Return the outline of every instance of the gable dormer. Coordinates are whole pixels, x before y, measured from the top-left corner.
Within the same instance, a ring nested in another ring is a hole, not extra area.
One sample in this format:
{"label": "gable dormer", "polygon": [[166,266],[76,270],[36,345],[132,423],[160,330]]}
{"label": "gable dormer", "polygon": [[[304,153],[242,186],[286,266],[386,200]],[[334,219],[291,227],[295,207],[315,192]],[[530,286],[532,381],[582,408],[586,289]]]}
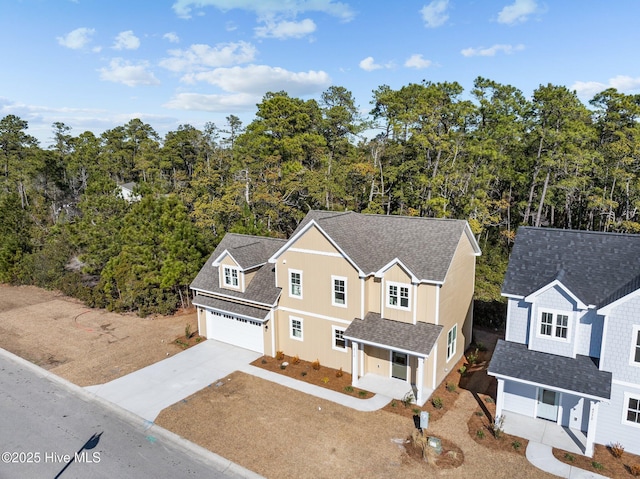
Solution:
{"label": "gable dormer", "polygon": [[247,284],[244,271],[229,251],[225,250],[219,257],[214,260],[212,266],[218,268],[218,279],[220,288],[243,292],[244,292]]}

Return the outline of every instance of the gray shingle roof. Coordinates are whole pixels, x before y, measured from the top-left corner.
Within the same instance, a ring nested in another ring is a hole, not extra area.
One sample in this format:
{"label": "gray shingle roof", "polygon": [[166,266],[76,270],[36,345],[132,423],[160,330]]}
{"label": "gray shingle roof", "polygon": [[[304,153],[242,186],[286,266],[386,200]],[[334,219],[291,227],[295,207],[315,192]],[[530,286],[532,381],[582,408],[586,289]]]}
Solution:
{"label": "gray shingle roof", "polygon": [[365,316],[364,320],[358,319],[353,320],[344,333],[344,338],[382,345],[394,349],[416,353],[425,356],[429,356],[442,330],[443,326],[420,322],[415,325],[383,318],[377,313],[370,312]]}
{"label": "gray shingle roof", "polygon": [[502,294],[526,296],[557,279],[563,284],[585,304],[601,307],[627,294],[640,286],[640,235],[607,233],[546,228],[520,227],[518,231],[503,284]]}
{"label": "gray shingle roof", "polygon": [[193,301],[194,305],[209,307],[221,311],[225,311],[230,313],[263,321],[269,313],[269,310],[254,307],[230,301],[198,295],[196,295]]}
{"label": "gray shingle roof", "polygon": [[377,271],[397,258],[416,276],[421,280],[434,281],[444,281],[455,251],[467,225],[466,221],[460,220],[384,215],[371,215],[352,212],[344,212],[310,211],[295,232],[297,232],[313,219],[328,234],[366,275]]}
{"label": "gray shingle roof", "polygon": [[504,376],[547,386],[551,388],[558,388],[609,400],[611,393],[612,373],[605,371],[600,371],[592,359],[586,356],[577,355],[575,359],[557,355],[530,350],[523,344],[499,340],[494,351],[488,370],[489,375]]}
{"label": "gray shingle roof", "polygon": [[241,262],[241,267],[248,267],[263,263],[276,251],[285,244],[285,240],[279,239],[255,236],[234,234],[226,234],[190,285],[192,289],[208,292],[214,294],[220,294],[267,305],[273,305],[280,294],[281,288],[276,288],[273,265],[267,263],[260,267],[243,292],[226,289],[219,286],[219,278],[218,267],[212,266],[213,261],[219,257],[221,253],[227,250],[231,253],[236,261]]}

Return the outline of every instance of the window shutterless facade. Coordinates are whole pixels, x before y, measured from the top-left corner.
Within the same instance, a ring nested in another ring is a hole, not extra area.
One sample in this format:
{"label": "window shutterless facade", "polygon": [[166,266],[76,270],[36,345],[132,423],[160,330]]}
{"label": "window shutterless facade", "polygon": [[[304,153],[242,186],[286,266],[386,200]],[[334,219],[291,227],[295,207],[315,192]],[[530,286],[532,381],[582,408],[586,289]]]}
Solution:
{"label": "window shutterless facade", "polygon": [[392,282],[387,282],[387,305],[392,308],[410,310],[410,285]]}
{"label": "window shutterless facade", "polygon": [[290,335],[291,339],[302,341],[303,339],[303,320],[300,318],[290,317]]}
{"label": "window shutterless facade", "polygon": [[347,303],[347,279],[343,277],[332,276],[331,280],[332,282],[332,305],[337,306],[346,307]]}
{"label": "window shutterless facade", "polygon": [[223,266],[223,277],[224,285],[229,287],[238,288],[239,286],[239,272],[237,268],[232,267],[228,266]]}
{"label": "window shutterless facade", "polygon": [[629,425],[640,428],[640,396],[636,395],[633,395],[629,393],[625,393],[624,398],[623,423]]}
{"label": "window shutterless facade", "polygon": [[455,355],[456,351],[457,335],[457,325],[454,325],[449,331],[447,335],[447,361],[451,359]]}
{"label": "window shutterless facade", "polygon": [[630,364],[634,366],[640,366],[640,326],[634,326],[632,333],[632,340],[631,351]]}
{"label": "window shutterless facade", "polygon": [[569,329],[569,316],[566,314],[558,313],[550,311],[541,311],[539,318],[538,336],[553,338],[566,341],[568,339]]}
{"label": "window shutterless facade", "polygon": [[302,271],[294,270],[289,270],[289,297],[302,298]]}
{"label": "window shutterless facade", "polygon": [[336,350],[346,351],[346,341],[344,338],[344,334],[345,328],[340,328],[333,326],[332,329],[332,348]]}

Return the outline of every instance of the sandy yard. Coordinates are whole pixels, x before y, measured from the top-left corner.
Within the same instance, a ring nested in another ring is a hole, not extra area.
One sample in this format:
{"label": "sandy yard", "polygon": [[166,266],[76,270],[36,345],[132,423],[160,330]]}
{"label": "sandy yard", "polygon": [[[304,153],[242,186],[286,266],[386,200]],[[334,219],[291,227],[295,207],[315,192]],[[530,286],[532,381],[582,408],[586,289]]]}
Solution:
{"label": "sandy yard", "polygon": [[[467,424],[478,404],[471,391],[459,387],[456,402],[440,419],[431,422],[429,432],[452,442],[462,450],[465,462],[455,469],[440,469],[408,456],[402,443],[415,430],[412,418],[383,410],[371,413],[363,413],[295,391],[249,375],[234,373],[227,378],[222,386],[210,386],[162,412],[157,420],[158,424],[184,437],[269,478],[331,478],[338,477],[397,478],[439,477],[462,478],[554,478],[531,466],[523,454],[490,449],[471,439]],[[182,349],[172,341],[184,335],[186,323],[195,331],[197,321],[193,312],[170,317],[142,318],[87,308],[79,302],[57,293],[30,287],[13,287],[0,285],[0,346],[81,386],[103,383],[177,353]]]}

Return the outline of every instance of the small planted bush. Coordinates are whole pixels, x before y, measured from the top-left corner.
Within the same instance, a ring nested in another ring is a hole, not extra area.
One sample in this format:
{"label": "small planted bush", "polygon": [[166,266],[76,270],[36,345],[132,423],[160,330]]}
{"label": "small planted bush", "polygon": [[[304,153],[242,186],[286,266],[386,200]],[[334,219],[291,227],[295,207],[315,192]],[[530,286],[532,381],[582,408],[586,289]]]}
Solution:
{"label": "small planted bush", "polygon": [[467,369],[465,365],[462,365],[458,370],[458,371],[463,377],[467,370]]}
{"label": "small planted bush", "polygon": [[295,356],[291,358],[291,364],[295,365],[300,363],[300,359],[298,355],[295,355]]}
{"label": "small planted bush", "polygon": [[516,440],[517,441],[513,441],[511,445],[512,445],[513,449],[517,451],[518,450],[520,449],[522,445],[521,442]]}
{"label": "small planted bush", "polygon": [[431,400],[432,404],[435,409],[442,409],[444,405],[443,401],[440,397],[436,397]]}
{"label": "small planted bush", "polygon": [[480,429],[476,431],[476,437],[479,439],[484,439],[485,435],[485,432],[481,429]]}
{"label": "small planted bush", "polygon": [[504,425],[505,417],[503,416],[499,416],[495,418],[493,423],[491,427],[492,432],[495,438],[498,439],[502,438],[504,434]]}
{"label": "small planted bush", "polygon": [[640,464],[634,464],[629,466],[629,471],[632,475],[637,477],[640,476]]}
{"label": "small planted bush", "polygon": [[340,378],[343,377],[343,371],[341,366],[339,369],[340,370],[337,370],[335,374],[336,376],[336,378]]}
{"label": "small planted bush", "polygon": [[322,377],[322,381],[324,384],[328,384],[329,380],[329,378],[328,377],[324,377],[323,379]]}
{"label": "small planted bush", "polygon": [[349,385],[347,386],[345,386],[344,391],[348,393],[352,393],[354,390],[353,386]]}
{"label": "small planted bush", "polygon": [[575,458],[575,456],[569,453],[565,453],[564,455],[564,459],[570,462],[574,462]]}
{"label": "small planted bush", "polygon": [[407,407],[414,402],[414,397],[412,392],[409,392],[405,394],[401,401],[405,407]]}
{"label": "small planted bush", "polygon": [[190,339],[192,336],[191,326],[188,322],[185,327],[185,337],[186,339]]}
{"label": "small planted bush", "polygon": [[623,445],[621,443],[615,442],[617,443],[612,443],[610,446],[610,450],[612,455],[617,458],[621,458],[623,454],[625,449]]}
{"label": "small planted bush", "polygon": [[358,393],[358,395],[362,398],[364,398],[367,394],[367,392],[363,390],[360,390]]}
{"label": "small planted bush", "polygon": [[478,359],[478,349],[477,347],[473,353],[471,353],[467,354],[467,361],[470,363],[468,364],[474,365],[477,363]]}
{"label": "small planted bush", "polygon": [[412,411],[414,414],[415,415],[419,415],[421,411],[419,408],[413,408]]}
{"label": "small planted bush", "polygon": [[592,465],[593,468],[597,470],[601,470],[604,469],[604,466],[600,463],[596,461],[592,461],[591,465]]}
{"label": "small planted bush", "polygon": [[320,363],[319,359],[316,359],[312,364],[312,368],[317,371],[320,369]]}
{"label": "small planted bush", "polygon": [[279,360],[283,360],[285,355],[283,351],[277,351],[276,354],[276,359]]}
{"label": "small planted bush", "polygon": [[453,383],[447,383],[446,387],[447,391],[452,392],[454,392],[456,390],[457,386]]}

